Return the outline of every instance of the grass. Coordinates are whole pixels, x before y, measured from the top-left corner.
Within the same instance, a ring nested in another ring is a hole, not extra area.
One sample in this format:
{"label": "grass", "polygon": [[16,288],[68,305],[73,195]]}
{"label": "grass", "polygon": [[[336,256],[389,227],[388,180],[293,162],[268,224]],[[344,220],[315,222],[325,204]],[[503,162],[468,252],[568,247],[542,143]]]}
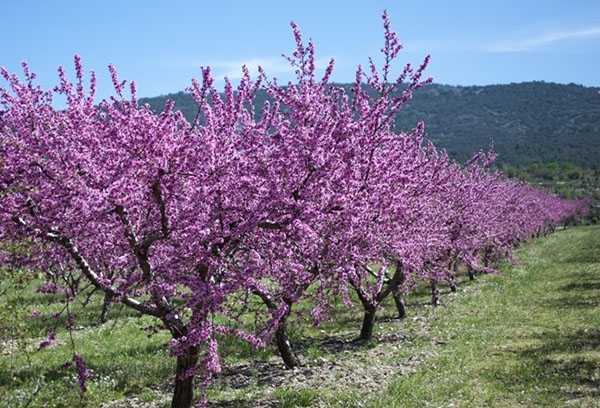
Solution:
{"label": "grass", "polygon": [[[304,372],[284,373],[272,347],[256,353],[237,341],[224,341],[220,350],[234,375],[246,371],[243,384],[235,384],[219,379],[209,393],[210,399],[228,407],[253,406],[256,399],[269,399],[281,407],[463,407],[600,406],[600,228],[580,226],[528,243],[517,251],[518,266],[503,265],[501,276],[479,276],[476,282],[462,282],[458,294],[443,294],[444,305],[436,309],[427,306],[428,294],[424,288],[408,298],[409,316],[403,321],[394,320],[392,299],[380,314],[376,332],[383,338],[400,335],[400,340],[381,341],[359,345],[350,342],[360,328],[360,311],[337,307],[331,319],[317,329],[298,317],[290,325],[290,336],[305,363],[307,383],[301,380]],[[165,349],[169,337],[163,330],[153,334],[151,327],[155,322],[118,306],[112,307],[106,324],[97,323],[102,299],[98,295],[85,308],[76,302],[73,306],[77,319],[74,343],[94,373],[85,396],[79,395],[73,370],[61,367],[71,358],[72,350],[68,333],[51,319],[29,317],[34,308],[44,316],[58,311],[62,305],[60,297],[34,293],[39,282],[18,283],[2,276],[0,285],[0,335],[0,407],[97,407],[105,403],[134,397],[155,407],[168,406],[174,362]],[[57,326],[58,346],[45,350],[34,350],[48,329]],[[309,304],[300,304],[297,309],[311,308]]]}
{"label": "grass", "polygon": [[384,393],[371,403],[371,407],[541,407],[600,407],[600,229],[596,227],[580,227],[556,233],[546,238],[529,243],[517,251],[520,264],[514,267],[505,265],[501,276],[484,278],[477,293],[460,298],[435,319],[432,329],[433,336],[445,339],[447,343],[438,354],[411,376],[397,378]]}

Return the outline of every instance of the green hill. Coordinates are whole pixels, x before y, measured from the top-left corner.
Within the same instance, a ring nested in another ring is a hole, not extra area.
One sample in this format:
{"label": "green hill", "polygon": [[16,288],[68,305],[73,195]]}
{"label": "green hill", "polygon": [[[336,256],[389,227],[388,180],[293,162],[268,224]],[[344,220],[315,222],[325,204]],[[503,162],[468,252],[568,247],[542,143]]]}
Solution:
{"label": "green hill", "polygon": [[[521,165],[539,162],[570,162],[585,167],[591,167],[600,163],[600,88],[540,82],[528,82],[502,85],[474,86],[454,86],[434,84],[417,91],[409,105],[398,115],[397,124],[400,129],[410,128],[419,120],[425,120],[428,136],[437,145],[446,149],[452,157],[464,161],[475,151],[493,146],[498,154],[498,162],[504,164]],[[190,95],[183,92],[173,94],[141,99],[141,103],[148,103],[154,110],[161,110],[167,98],[174,99],[177,108],[189,119],[195,115],[196,108]],[[265,94],[259,96],[259,100],[264,100]]]}

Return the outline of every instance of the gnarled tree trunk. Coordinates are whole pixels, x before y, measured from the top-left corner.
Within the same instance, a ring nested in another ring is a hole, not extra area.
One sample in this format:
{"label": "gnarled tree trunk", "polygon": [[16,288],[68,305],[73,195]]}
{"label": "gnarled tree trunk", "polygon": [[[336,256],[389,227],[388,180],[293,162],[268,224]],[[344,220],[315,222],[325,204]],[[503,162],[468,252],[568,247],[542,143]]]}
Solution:
{"label": "gnarled tree trunk", "polygon": [[361,290],[357,284],[351,283],[363,307],[364,312],[361,330],[358,340],[361,341],[367,341],[371,339],[373,334],[376,314],[379,303],[370,301],[366,296]]}
{"label": "gnarled tree trunk", "polygon": [[396,269],[391,281],[390,286],[395,305],[398,313],[398,318],[404,318],[406,315],[406,307],[403,298],[401,288],[402,284],[404,283],[406,278],[404,270],[402,264],[398,261],[396,264]]}
{"label": "gnarled tree trunk", "polygon": [[454,259],[450,263],[449,267],[452,272],[452,274],[449,279],[449,285],[450,289],[453,293],[457,291],[456,278],[456,274],[458,270],[458,260]]}
{"label": "gnarled tree trunk", "polygon": [[288,313],[283,316],[277,329],[275,333],[275,342],[279,353],[287,369],[292,369],[299,366],[300,362],[293,350],[290,343],[287,333],[287,318],[291,309],[291,305],[287,305],[289,306]]}
{"label": "gnarled tree trunk", "polygon": [[475,280],[474,272],[472,268],[469,265],[468,267],[468,271],[467,271],[469,278],[471,281]]}
{"label": "gnarled tree trunk", "polygon": [[393,295],[394,301],[398,315],[398,318],[402,319],[402,318],[406,317],[406,307],[402,295],[401,291],[397,289],[393,291]]}
{"label": "gnarled tree trunk", "polygon": [[374,329],[377,311],[381,303],[392,293],[398,313],[398,317],[402,318],[406,316],[405,304],[402,298],[401,285],[405,281],[405,277],[402,265],[399,261],[396,264],[396,269],[392,277],[381,291],[376,295],[374,299],[369,300],[367,296],[360,288],[358,283],[350,282],[363,306],[364,312],[360,335],[358,340],[367,341],[372,338]]}
{"label": "gnarled tree trunk", "polygon": [[176,369],[175,388],[171,405],[172,408],[191,408],[193,400],[194,380],[193,372],[189,371],[194,368],[198,360],[198,349],[194,347],[177,357]]}
{"label": "gnarled tree trunk", "polygon": [[[286,314],[281,319],[278,327],[275,332],[275,344],[286,368],[291,369],[300,366],[300,362],[293,350],[287,334],[287,319],[291,311],[292,306],[291,302],[287,302],[288,310]],[[271,310],[276,310],[278,305],[266,294],[257,291],[253,293],[260,297],[264,304]]]}
{"label": "gnarled tree trunk", "polygon": [[364,305],[364,309],[363,321],[359,338],[359,340],[367,341],[372,338],[376,315],[377,307],[370,305]]}
{"label": "gnarled tree trunk", "polygon": [[489,267],[491,262],[491,249],[487,248],[486,248],[485,252],[484,250],[483,263],[485,267]]}

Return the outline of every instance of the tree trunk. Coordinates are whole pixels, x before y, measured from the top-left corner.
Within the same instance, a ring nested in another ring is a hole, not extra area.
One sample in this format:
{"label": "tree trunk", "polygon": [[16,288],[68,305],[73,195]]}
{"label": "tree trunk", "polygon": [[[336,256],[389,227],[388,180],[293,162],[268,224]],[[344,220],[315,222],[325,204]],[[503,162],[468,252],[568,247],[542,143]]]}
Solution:
{"label": "tree trunk", "polygon": [[[291,369],[300,365],[300,361],[299,360],[293,351],[287,333],[287,318],[291,312],[292,304],[287,301],[288,311],[281,319],[278,327],[275,332],[275,344],[286,368]],[[255,294],[260,297],[266,306],[271,310],[276,310],[277,306],[273,300],[267,294],[256,291]]]}
{"label": "tree trunk", "polygon": [[193,400],[193,392],[194,388],[193,384],[194,380],[194,374],[190,370],[194,368],[198,360],[198,349],[195,347],[189,350],[184,354],[177,357],[175,387],[171,407],[174,408],[191,408]]}
{"label": "tree trunk", "polygon": [[375,321],[375,319],[377,308],[373,306],[365,306],[363,321],[360,335],[359,339],[362,340],[367,341],[372,338]]}
{"label": "tree trunk", "polygon": [[286,332],[285,321],[277,330],[275,333],[275,342],[277,345],[277,349],[287,369],[291,369],[300,365],[300,362],[294,353]]}
{"label": "tree trunk", "polygon": [[276,345],[280,354],[287,369],[292,369],[300,365],[299,360],[293,351],[287,334],[286,325],[287,315],[282,318],[282,319],[278,328],[275,333]]}
{"label": "tree trunk", "polygon": [[450,276],[448,280],[449,287],[451,291],[452,292],[457,292],[457,287],[454,276]]}
{"label": "tree trunk", "polygon": [[403,298],[402,289],[402,285],[406,279],[404,270],[402,265],[400,261],[396,261],[396,269],[393,277],[390,283],[392,295],[394,299],[394,301],[398,314],[398,318],[403,319],[406,315],[406,309],[405,304]]}
{"label": "tree trunk", "polygon": [[435,280],[431,280],[431,305],[436,308],[439,304],[439,292],[437,286],[437,284]]}
{"label": "tree trunk", "polygon": [[484,255],[484,262],[483,262],[485,267],[489,267],[490,266],[492,253],[491,248],[490,250],[489,248],[485,250]]}
{"label": "tree trunk", "polygon": [[458,270],[458,260],[455,259],[454,261],[451,261],[450,266],[451,272],[452,270],[452,275],[450,276],[449,283],[450,290],[453,292],[457,292],[456,278],[456,274]]}
{"label": "tree trunk", "polygon": [[105,323],[106,321],[106,316],[108,312],[110,305],[111,305],[113,296],[109,293],[105,291],[104,298],[101,312],[100,319],[101,323]]}
{"label": "tree trunk", "polygon": [[395,290],[394,292],[393,290],[393,296],[395,304],[398,314],[398,318],[402,319],[402,318],[406,317],[406,307],[401,293],[399,290]]}
{"label": "tree trunk", "polygon": [[[351,283],[363,307],[364,312],[362,325],[360,335],[357,340],[362,341],[369,341],[372,337],[374,328],[376,311],[379,304],[376,299],[372,302],[362,293],[358,286],[353,283]],[[378,296],[381,299],[385,297],[384,293],[380,292]],[[389,294],[389,291],[384,291]]]}
{"label": "tree trunk", "polygon": [[472,268],[469,265],[468,269],[468,273],[467,271],[470,280],[472,281],[475,280],[474,272]]}

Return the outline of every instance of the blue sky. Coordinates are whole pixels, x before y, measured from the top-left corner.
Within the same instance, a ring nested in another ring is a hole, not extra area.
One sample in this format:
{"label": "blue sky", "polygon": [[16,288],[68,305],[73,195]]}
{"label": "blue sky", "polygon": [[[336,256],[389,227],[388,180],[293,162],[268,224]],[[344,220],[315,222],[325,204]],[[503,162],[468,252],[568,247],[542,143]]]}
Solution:
{"label": "blue sky", "polygon": [[377,54],[382,42],[381,13],[384,8],[390,13],[393,26],[406,46],[401,61],[419,63],[428,52],[433,56],[429,72],[436,82],[462,85],[500,83],[540,80],[598,86],[600,81],[600,0],[480,0],[318,1],[151,1],[57,1],[3,0],[0,6],[0,64],[16,72],[21,61],[27,60],[45,87],[56,83],[56,67],[61,64],[71,67],[73,54],[80,53],[87,69],[94,69],[99,75],[100,97],[110,95],[111,88],[106,69],[108,63],[115,64],[123,78],[137,80],[139,96],[151,96],[181,90],[188,86],[191,77],[199,75],[199,65],[211,65],[217,77],[225,75],[235,77],[243,63],[253,66],[261,63],[271,75],[285,80],[291,76],[280,55],[291,50],[292,40],[288,23],[293,19],[300,25],[305,35],[315,41],[319,58],[335,57],[337,62],[334,81],[351,81],[356,65]]}

